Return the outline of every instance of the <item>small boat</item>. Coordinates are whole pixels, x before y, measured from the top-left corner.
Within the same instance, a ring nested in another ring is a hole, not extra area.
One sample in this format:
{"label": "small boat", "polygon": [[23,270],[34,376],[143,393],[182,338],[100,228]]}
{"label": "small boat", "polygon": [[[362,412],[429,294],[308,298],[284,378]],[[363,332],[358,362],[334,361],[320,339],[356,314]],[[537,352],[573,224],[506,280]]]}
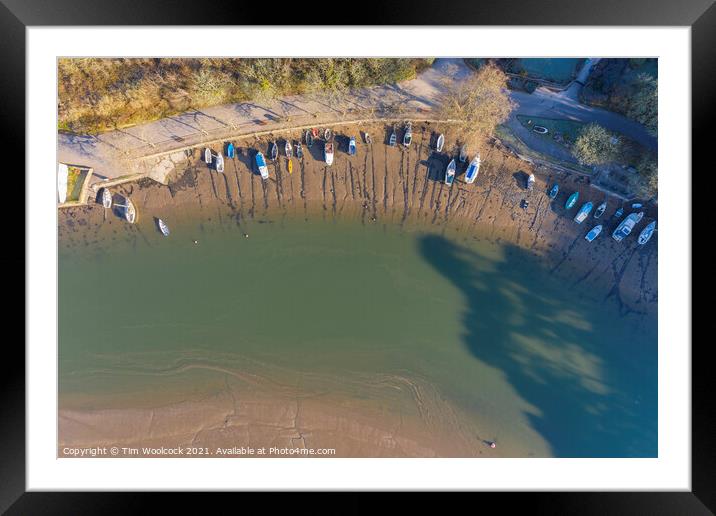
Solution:
{"label": "small boat", "polygon": [[412,127],[410,122],[409,121],[406,125],[406,129],[404,134],[403,143],[404,147],[409,147],[412,141]]}
{"label": "small boat", "polygon": [[638,242],[641,246],[647,243],[655,230],[656,225],[656,221],[653,221],[647,225],[641,232],[638,238]]}
{"label": "small boat", "polygon": [[303,157],[303,153],[302,146],[300,142],[297,142],[296,145],[296,156],[298,159],[302,159]]}
{"label": "small boat", "polygon": [[125,198],[126,203],[124,206],[125,210],[124,214],[126,220],[130,223],[135,223],[137,214],[136,209],[132,202],[129,198]]}
{"label": "small boat", "polygon": [[306,144],[308,148],[312,147],[314,141],[314,137],[312,133],[311,132],[307,130],[305,134],[305,138]]}
{"label": "small boat", "polygon": [[588,242],[592,242],[601,232],[603,228],[604,227],[600,224],[595,226],[589,231],[585,237],[585,238]]}
{"label": "small boat", "polygon": [[278,155],[278,148],[276,143],[275,142],[271,142],[270,151],[271,156],[271,160],[274,161],[277,159]]}
{"label": "small boat", "polygon": [[436,150],[437,152],[441,152],[443,148],[445,139],[444,134],[440,134],[437,139],[436,146]]}
{"label": "small boat", "polygon": [[287,158],[291,158],[293,154],[293,150],[291,144],[289,140],[286,140],[284,148],[285,148],[285,154]]}
{"label": "small boat", "polygon": [[637,209],[642,207],[642,204],[640,203],[635,203],[630,207],[633,209]]}
{"label": "small boat", "polygon": [[292,161],[289,157],[288,161],[287,166],[289,174],[293,174],[292,173],[293,168]]}
{"label": "small boat", "polygon": [[58,195],[59,203],[63,203],[66,201],[68,181],[68,165],[60,163],[58,169],[57,183],[58,187]]}
{"label": "small boat", "polygon": [[269,174],[265,159],[262,153],[258,152],[255,157],[255,161],[258,169],[263,180],[269,179]]}
{"label": "small boat", "polygon": [[623,207],[621,207],[614,213],[613,218],[618,219],[623,215],[624,211]]}
{"label": "small boat", "polygon": [[226,154],[229,159],[233,159],[235,154],[235,148],[233,144],[234,143],[228,143],[226,150]]}
{"label": "small boat", "polygon": [[328,141],[332,139],[333,134],[330,128],[328,128],[324,130],[324,140]]}
{"label": "small boat", "polygon": [[455,159],[452,159],[448,165],[446,169],[445,184],[449,185],[450,186],[453,184],[455,175],[456,165]]}
{"label": "small boat", "polygon": [[529,201],[525,199],[522,199],[520,203],[520,207],[524,210],[526,210],[527,209],[529,205]]}
{"label": "small boat", "polygon": [[318,128],[311,128],[311,133],[314,140],[318,138],[319,136],[319,132]]}
{"label": "small boat", "polygon": [[102,204],[105,209],[107,209],[111,208],[112,204],[112,195],[110,191],[106,188],[103,188],[102,195]]}
{"label": "small boat", "polygon": [[467,158],[467,146],[465,145],[463,145],[460,150],[459,159],[460,162],[462,163],[466,162]]}
{"label": "small boat", "polygon": [[605,201],[599,205],[596,210],[594,214],[594,219],[599,219],[604,213],[607,207],[607,202]]}
{"label": "small boat", "polygon": [[535,181],[535,177],[534,174],[530,174],[527,181],[527,189],[531,191],[533,189]]}
{"label": "small boat", "polygon": [[159,228],[161,232],[165,237],[169,236],[170,232],[168,227],[165,222],[161,219],[157,218],[157,223]]}
{"label": "small boat", "polygon": [[558,194],[559,190],[559,186],[556,182],[552,187],[549,193],[549,198],[553,200],[555,199]]}
{"label": "small boat", "polygon": [[220,151],[217,155],[216,160],[216,170],[221,173],[225,172],[224,171],[224,160],[223,156],[221,152]]}
{"label": "small boat", "polygon": [[389,139],[389,145],[392,146],[396,146],[397,142],[397,136],[394,128],[393,131],[390,136]]}
{"label": "small boat", "polygon": [[204,159],[206,164],[211,164],[212,162],[212,154],[210,149],[208,148],[206,148],[204,152]]}
{"label": "small boat", "polygon": [[587,218],[593,207],[593,202],[586,202],[580,209],[574,219],[576,223],[580,224]]}
{"label": "small boat", "polygon": [[565,207],[565,209],[571,209],[576,203],[579,197],[579,192],[575,192],[571,195],[570,195],[566,202]]}
{"label": "small boat", "polygon": [[370,135],[368,133],[364,133],[364,137],[366,145],[367,144],[371,144],[372,142]]}
{"label": "small boat", "polygon": [[348,154],[352,156],[356,154],[356,141],[355,137],[351,137],[349,141],[348,150]]}
{"label": "small boat", "polygon": [[643,211],[638,213],[632,213],[625,218],[617,227],[613,232],[612,236],[615,240],[619,242],[621,241],[630,234],[636,224],[640,221],[643,216]]}
{"label": "small boat", "polygon": [[333,163],[334,147],[333,143],[331,142],[326,142],[324,146],[324,158],[327,165],[331,165]]}
{"label": "small boat", "polygon": [[465,176],[465,180],[467,184],[472,184],[475,180],[479,172],[481,161],[479,152],[473,159],[467,169]]}
{"label": "small boat", "polygon": [[535,125],[533,128],[533,131],[539,134],[546,134],[548,133],[548,129],[547,128],[543,126],[539,126]]}

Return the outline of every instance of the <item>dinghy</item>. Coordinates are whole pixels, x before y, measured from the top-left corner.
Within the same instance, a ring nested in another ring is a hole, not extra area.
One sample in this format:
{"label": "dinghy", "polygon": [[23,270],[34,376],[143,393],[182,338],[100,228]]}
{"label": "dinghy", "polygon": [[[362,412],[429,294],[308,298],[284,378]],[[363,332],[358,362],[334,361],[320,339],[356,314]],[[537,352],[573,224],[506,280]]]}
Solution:
{"label": "dinghy", "polygon": [[225,172],[224,171],[224,160],[223,156],[221,152],[220,151],[217,155],[216,160],[216,170],[221,173]]}
{"label": "dinghy", "polygon": [[466,162],[467,158],[467,146],[465,145],[463,145],[460,150],[459,159],[460,162],[462,163]]}
{"label": "dinghy", "polygon": [[159,228],[161,232],[165,237],[169,236],[170,232],[168,227],[165,222],[161,219],[157,218],[157,223]]}
{"label": "dinghy", "polygon": [[592,242],[601,232],[603,228],[602,224],[595,226],[589,231],[585,237],[585,238],[588,242]]}
{"label": "dinghy", "polygon": [[614,219],[618,219],[622,216],[624,211],[623,207],[621,207],[614,213],[613,217]]}
{"label": "dinghy", "polygon": [[444,139],[444,134],[440,134],[437,139],[436,146],[436,150],[437,152],[441,152],[443,148],[445,137]]}
{"label": "dinghy", "polygon": [[305,134],[305,139],[307,147],[312,147],[314,139],[314,138],[311,132],[307,130]]}
{"label": "dinghy", "polygon": [[269,174],[265,159],[262,153],[258,152],[255,157],[255,161],[258,169],[263,180],[267,180],[269,178]]}
{"label": "dinghy", "polygon": [[656,221],[653,221],[645,227],[641,232],[638,238],[638,242],[641,246],[647,243],[655,230],[656,225]]}
{"label": "dinghy", "polygon": [[403,143],[404,147],[409,147],[412,141],[412,126],[410,122],[406,123],[406,129],[404,134]]}
{"label": "dinghy", "polygon": [[366,144],[370,144],[372,143],[370,135],[368,133],[364,133],[365,142]]}
{"label": "dinghy", "polygon": [[598,219],[602,216],[605,211],[607,207],[607,202],[605,201],[599,205],[596,210],[594,214],[594,219]]}
{"label": "dinghy", "polygon": [[553,200],[555,199],[559,191],[559,186],[556,182],[552,187],[549,193],[549,198]]}
{"label": "dinghy", "polygon": [[270,151],[271,156],[271,160],[274,161],[277,159],[278,155],[278,148],[276,143],[275,142],[271,142]]}
{"label": "dinghy", "polygon": [[285,145],[285,154],[287,158],[291,158],[293,154],[293,150],[291,144],[289,140],[286,140]]}
{"label": "dinghy", "polygon": [[324,140],[328,141],[332,139],[333,134],[330,128],[326,128],[324,132]]}
{"label": "dinghy", "polygon": [[326,142],[324,146],[324,158],[327,165],[331,165],[333,162],[334,146],[332,142]]}
{"label": "dinghy", "polygon": [[227,156],[229,159],[233,159],[235,154],[235,148],[232,142],[227,145],[226,152]]}
{"label": "dinghy", "polygon": [[349,141],[348,150],[348,154],[352,156],[356,154],[356,141],[355,137],[351,137]]}
{"label": "dinghy", "polygon": [[642,207],[642,204],[640,203],[635,203],[630,207],[633,209],[637,209]]}
{"label": "dinghy", "polygon": [[472,184],[475,180],[479,172],[481,161],[479,152],[471,162],[466,172],[465,178],[466,184]]}
{"label": "dinghy", "polygon": [[587,218],[593,207],[593,202],[586,202],[580,209],[574,219],[576,223],[580,224]]}
{"label": "dinghy", "polygon": [[619,242],[621,241],[630,234],[636,224],[640,221],[643,216],[643,211],[638,213],[632,213],[625,218],[617,227],[613,232],[612,236],[615,240]]}
{"label": "dinghy", "polygon": [[293,174],[292,173],[293,168],[292,161],[289,157],[287,166],[289,174]]}
{"label": "dinghy", "polygon": [[112,195],[110,191],[106,188],[103,188],[102,195],[102,204],[105,209],[107,209],[111,208],[112,204]]}
{"label": "dinghy", "polygon": [[68,181],[68,165],[60,163],[58,169],[57,183],[58,191],[58,195],[59,203],[63,203],[66,201]]}
{"label": "dinghy", "polygon": [[392,146],[396,146],[397,142],[397,136],[394,128],[393,131],[390,136],[389,139],[389,145]]}
{"label": "dinghy", "polygon": [[574,192],[567,200],[565,205],[565,209],[571,209],[576,203],[579,197],[579,192]]}
{"label": "dinghy", "polygon": [[456,165],[455,159],[452,159],[448,165],[446,169],[445,183],[449,186],[453,185],[455,175]]}
{"label": "dinghy", "polygon": [[135,223],[137,214],[136,209],[132,202],[129,198],[125,198],[125,213],[124,211],[125,219],[130,223]]}
{"label": "dinghy", "polygon": [[303,153],[302,146],[300,142],[297,142],[296,145],[296,156],[298,159],[302,159],[303,157]]}
{"label": "dinghy", "polygon": [[208,148],[206,148],[204,152],[204,158],[205,162],[207,165],[212,163],[212,154],[210,149]]}
{"label": "dinghy", "polygon": [[527,188],[529,191],[533,190],[534,185],[535,181],[535,177],[534,174],[530,174],[527,181]]}

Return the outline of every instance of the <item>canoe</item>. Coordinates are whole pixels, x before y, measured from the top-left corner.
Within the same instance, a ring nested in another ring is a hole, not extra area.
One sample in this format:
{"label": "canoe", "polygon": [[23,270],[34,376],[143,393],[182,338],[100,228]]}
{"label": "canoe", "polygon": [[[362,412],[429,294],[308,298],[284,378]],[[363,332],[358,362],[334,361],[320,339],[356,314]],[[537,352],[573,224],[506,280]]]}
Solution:
{"label": "canoe", "polygon": [[275,142],[271,142],[270,150],[271,158],[274,162],[277,159],[278,155],[278,148]]}
{"label": "canoe", "polygon": [[455,175],[456,165],[455,159],[452,159],[448,165],[446,169],[445,184],[449,185],[450,186],[453,184]]}
{"label": "canoe", "polygon": [[292,173],[293,168],[292,161],[289,157],[287,166],[289,174],[293,174]]}
{"label": "canoe", "polygon": [[327,141],[331,140],[331,139],[333,135],[332,130],[328,128],[324,130],[324,139]]}
{"label": "canoe", "polygon": [[412,127],[410,123],[406,123],[406,130],[404,134],[403,143],[404,147],[409,147],[412,141]]}
{"label": "canoe", "polygon": [[444,134],[440,134],[437,139],[436,146],[436,150],[437,152],[441,152],[443,148],[445,139]]}
{"label": "canoe", "polygon": [[289,140],[286,140],[284,148],[285,148],[285,154],[287,158],[291,158],[293,154],[293,152],[291,144]]}
{"label": "canoe", "polygon": [[204,152],[204,159],[206,164],[211,164],[212,162],[212,154],[210,149],[208,148],[206,148]]}
{"label": "canoe", "polygon": [[332,142],[326,142],[324,146],[324,158],[327,165],[331,165],[333,161],[334,147],[334,146]]}
{"label": "canoe", "polygon": [[296,156],[298,159],[302,159],[303,157],[303,153],[302,146],[300,142],[297,142],[296,145]]}
{"label": "canoe", "polygon": [[638,238],[638,244],[642,245],[647,243],[655,230],[656,225],[656,221],[653,221],[647,225],[641,232]]}
{"label": "canoe", "polygon": [[617,227],[613,232],[612,236],[615,240],[619,242],[621,241],[630,234],[636,224],[640,221],[643,216],[643,211],[638,213],[632,213],[625,218]]}
{"label": "canoe", "polygon": [[389,145],[391,146],[395,146],[397,142],[397,136],[395,131],[394,129],[390,136],[389,141]]}
{"label": "canoe", "polygon": [[314,137],[311,132],[307,130],[305,135],[306,143],[307,147],[312,147],[314,141]]}
{"label": "canoe", "polygon": [[225,172],[224,171],[224,160],[223,155],[220,151],[217,155],[216,160],[216,170],[221,173]]}
{"label": "canoe", "polygon": [[624,211],[623,207],[621,207],[614,213],[613,218],[618,219],[622,216]]}
{"label": "canoe", "polygon": [[576,223],[580,224],[587,218],[593,207],[593,202],[586,202],[580,209],[574,219]]}
{"label": "canoe", "polygon": [[604,227],[600,224],[596,226],[595,226],[589,231],[585,237],[585,238],[588,242],[592,242],[601,232],[603,228]]}
{"label": "canoe", "polygon": [[605,201],[599,205],[596,210],[594,214],[594,218],[597,219],[601,217],[605,211],[607,207],[607,202]]}
{"label": "canoe", "polygon": [[132,202],[129,198],[125,198],[125,213],[124,211],[125,219],[130,223],[135,223],[136,219],[136,214],[137,216],[136,209]]}
{"label": "canoe", "polygon": [[479,152],[471,162],[466,172],[465,180],[467,184],[472,184],[475,180],[479,172],[481,161]]}
{"label": "canoe", "polygon": [[527,181],[527,189],[531,191],[533,188],[535,182],[535,178],[534,174],[530,174]]}
{"label": "canoe", "polygon": [[232,142],[227,145],[226,151],[227,157],[231,159],[233,159],[235,154],[235,148]]}
{"label": "canoe", "polygon": [[63,203],[66,201],[68,181],[68,165],[60,163],[58,169],[57,183],[58,191],[58,195],[59,203]]}
{"label": "canoe", "polygon": [[467,146],[465,145],[463,145],[460,150],[459,159],[460,162],[462,163],[466,162],[467,158]]}
{"label": "canoe", "polygon": [[356,154],[356,141],[355,137],[351,137],[349,141],[348,150],[348,154],[352,156]]}
{"label": "canoe", "polygon": [[574,192],[567,200],[565,205],[565,209],[571,209],[576,203],[579,197],[579,192]]}
{"label": "canoe", "polygon": [[106,188],[103,188],[102,195],[102,204],[105,209],[107,209],[111,208],[112,204],[112,195],[110,191]]}
{"label": "canoe", "polygon": [[170,232],[168,227],[165,222],[161,219],[158,218],[157,221],[158,226],[161,232],[164,236],[169,236]]}
{"label": "canoe", "polygon": [[555,199],[558,194],[559,190],[559,186],[556,182],[552,187],[549,193],[549,198],[551,199]]}
{"label": "canoe", "polygon": [[263,180],[268,180],[269,174],[265,159],[262,153],[258,152],[255,157],[255,161],[258,169]]}

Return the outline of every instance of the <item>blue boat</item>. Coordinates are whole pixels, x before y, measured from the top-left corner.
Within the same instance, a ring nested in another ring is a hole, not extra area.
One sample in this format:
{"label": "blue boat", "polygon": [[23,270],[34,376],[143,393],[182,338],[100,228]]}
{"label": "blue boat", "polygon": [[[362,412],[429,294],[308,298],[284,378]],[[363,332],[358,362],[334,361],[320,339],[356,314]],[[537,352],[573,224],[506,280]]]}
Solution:
{"label": "blue boat", "polygon": [[455,175],[456,165],[455,159],[452,159],[448,165],[446,171],[445,183],[449,186],[453,185]]}
{"label": "blue boat", "polygon": [[619,219],[623,215],[624,211],[623,207],[621,207],[614,213],[613,218],[615,219]]}
{"label": "blue boat", "polygon": [[234,143],[228,143],[226,150],[226,154],[228,158],[233,159],[235,154],[235,148],[233,144]]}
{"label": "blue boat", "polygon": [[397,136],[394,128],[393,131],[390,136],[389,139],[389,145],[392,146],[396,146],[397,140]]}
{"label": "blue boat", "polygon": [[356,154],[356,141],[355,137],[351,137],[349,141],[348,150],[348,154],[352,156]]}
{"label": "blue boat", "polygon": [[305,138],[307,147],[310,148],[312,147],[314,140],[314,138],[311,132],[312,131],[307,130],[305,133]]}
{"label": "blue boat", "polygon": [[556,182],[551,189],[549,193],[549,198],[553,200],[555,199],[559,191],[559,186]]}
{"label": "blue boat", "polygon": [[258,151],[255,158],[256,164],[261,176],[265,180],[269,178],[269,174],[265,159],[262,153]]}
{"label": "blue boat", "polygon": [[595,226],[589,231],[585,237],[585,238],[588,242],[592,242],[601,232],[603,228],[604,227],[600,224],[596,226]]}
{"label": "blue boat", "polygon": [[574,219],[576,223],[580,224],[587,218],[591,211],[593,207],[593,202],[586,202],[580,209]]}
{"label": "blue boat", "polygon": [[472,184],[475,180],[479,172],[481,161],[479,152],[471,162],[466,172],[465,178],[466,184]]}
{"label": "blue boat", "polygon": [[565,205],[565,209],[571,209],[576,203],[579,197],[579,192],[574,192],[567,200]]}

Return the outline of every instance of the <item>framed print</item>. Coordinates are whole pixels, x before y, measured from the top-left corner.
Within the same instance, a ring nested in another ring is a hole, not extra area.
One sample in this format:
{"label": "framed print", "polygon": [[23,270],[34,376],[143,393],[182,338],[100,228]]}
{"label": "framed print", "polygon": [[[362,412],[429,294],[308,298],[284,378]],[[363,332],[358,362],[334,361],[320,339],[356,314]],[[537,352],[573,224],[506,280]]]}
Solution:
{"label": "framed print", "polygon": [[[2,24],[8,124],[15,129],[8,144],[25,161],[26,267],[26,350],[8,368],[4,422],[7,460],[3,462],[3,508],[20,515],[90,497],[81,491],[310,490],[571,491],[556,496],[565,512],[600,507],[696,513],[713,511],[713,425],[707,416],[706,362],[691,337],[691,160],[702,152],[713,60],[714,9],[707,1],[647,8],[642,2],[562,13],[556,6],[515,5],[509,20],[486,5],[455,7],[428,19],[385,13],[387,26],[373,26],[359,13],[351,26],[216,26],[179,8],[170,16],[151,4],[143,15],[115,6],[4,2]],[[553,507],[555,497],[533,493],[535,503]],[[126,494],[114,493],[115,504],[127,503]],[[21,265],[11,249],[8,265]]]}

